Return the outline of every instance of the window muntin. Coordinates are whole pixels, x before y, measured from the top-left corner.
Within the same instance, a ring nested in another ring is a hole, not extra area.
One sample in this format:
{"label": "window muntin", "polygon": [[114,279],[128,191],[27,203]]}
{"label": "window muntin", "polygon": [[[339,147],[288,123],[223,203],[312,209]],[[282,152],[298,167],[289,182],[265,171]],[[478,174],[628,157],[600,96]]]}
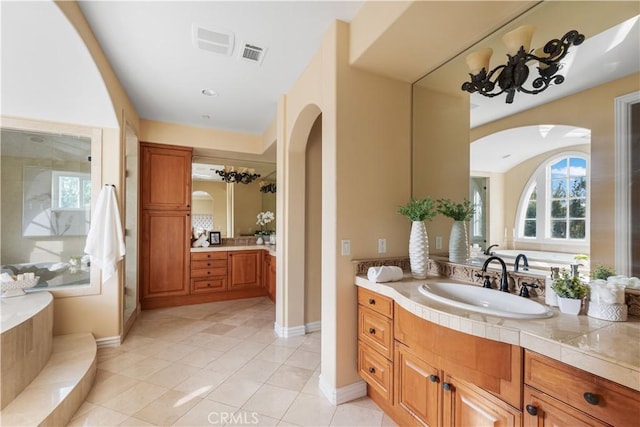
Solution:
{"label": "window muntin", "polygon": [[572,152],[562,154],[552,158],[539,167],[532,177],[521,197],[518,209],[518,215],[517,238],[523,241],[578,243],[583,244],[588,243],[589,201],[588,181],[589,173],[588,156],[582,153]]}

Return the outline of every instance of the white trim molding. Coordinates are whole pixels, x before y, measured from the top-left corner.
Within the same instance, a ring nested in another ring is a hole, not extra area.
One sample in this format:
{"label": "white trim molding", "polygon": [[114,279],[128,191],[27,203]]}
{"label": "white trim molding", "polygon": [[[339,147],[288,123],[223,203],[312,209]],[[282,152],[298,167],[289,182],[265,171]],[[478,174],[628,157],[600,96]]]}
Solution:
{"label": "white trim molding", "polygon": [[274,330],[279,337],[284,338],[292,337],[297,336],[302,336],[306,334],[306,329],[304,325],[297,326],[291,327],[285,327],[280,325],[276,322],[274,322]]}
{"label": "white trim molding", "polygon": [[615,243],[614,247],[615,259],[615,269],[617,274],[629,275],[631,271],[631,243],[630,239],[631,221],[630,205],[631,201],[630,185],[631,169],[630,165],[631,153],[631,137],[630,133],[631,119],[631,112],[630,105],[640,102],[640,90],[614,99],[615,125]]}
{"label": "white trim molding", "polygon": [[121,337],[119,336],[111,336],[113,337],[108,337],[104,338],[96,339],[96,345],[98,349],[103,348],[112,347],[116,347],[120,346],[121,342]]}
{"label": "white trim molding", "polygon": [[309,333],[316,332],[321,330],[321,321],[314,321],[316,322],[311,322],[307,323],[304,325],[305,329],[305,333]]}
{"label": "white trim molding", "polygon": [[327,382],[321,374],[319,377],[319,387],[324,395],[333,405],[337,405],[366,396],[367,392],[367,386],[366,381],[362,380],[340,388],[335,389],[330,385]]}

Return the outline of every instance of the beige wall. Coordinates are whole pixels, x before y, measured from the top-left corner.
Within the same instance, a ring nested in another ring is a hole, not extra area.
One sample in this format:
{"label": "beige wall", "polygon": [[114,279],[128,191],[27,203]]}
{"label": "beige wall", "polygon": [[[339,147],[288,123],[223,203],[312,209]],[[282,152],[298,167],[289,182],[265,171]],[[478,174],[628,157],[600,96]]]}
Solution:
{"label": "beige wall", "polygon": [[[452,96],[415,85],[413,91],[413,156],[412,160],[413,176],[413,196],[421,199],[430,196],[435,200],[442,198],[448,198],[461,203],[464,198],[469,198],[469,157],[470,153],[469,138],[469,100],[467,95]],[[426,224],[429,237],[430,253],[447,253],[450,233],[453,222],[450,218],[439,215]],[[435,241],[436,237],[442,237],[442,249],[436,249]]]}
{"label": "beige wall", "polygon": [[[640,73],[635,73],[631,75],[593,88],[491,123],[472,129],[470,141],[474,141],[484,136],[500,131],[516,127],[544,124],[570,125],[591,129],[591,213],[590,236],[591,241],[590,254],[592,264],[614,265],[615,217],[614,218],[615,192],[614,150],[615,141],[614,128],[614,98],[640,90]],[[513,227],[512,223],[506,222],[506,227]]]}
{"label": "beige wall", "polygon": [[304,324],[319,321],[321,317],[321,301],[322,267],[321,263],[322,225],[322,120],[320,116],[313,125],[307,142],[305,188],[306,195],[305,206],[305,256],[304,307]]}
{"label": "beige wall", "polygon": [[[282,284],[287,315],[276,313],[284,322],[295,321],[291,326],[302,323],[305,316],[293,317],[294,301],[304,300],[300,288],[304,279],[303,263],[292,265],[304,251],[304,239],[294,237],[304,222],[296,215],[304,214],[304,186],[297,185],[297,178],[305,176],[304,154],[298,155],[306,146],[311,125],[322,111],[322,354],[321,381],[331,388],[338,388],[361,381],[356,371],[356,289],[353,283],[353,259],[382,256],[377,253],[377,238],[387,237],[388,256],[406,256],[409,227],[405,219],[396,213],[397,206],[406,203],[410,194],[410,114],[411,89],[409,84],[359,71],[349,66],[349,25],[338,21],[327,33],[320,52],[285,98],[286,111],[278,140],[286,143],[278,157],[278,169],[285,177],[284,211],[288,218],[281,219],[286,247],[278,249],[279,265],[283,250],[286,265]],[[340,256],[340,242],[343,238],[351,241],[350,256]]]}
{"label": "beige wall", "polygon": [[[259,188],[258,180],[248,184],[234,184],[234,237],[239,237],[245,235],[252,235],[261,228],[256,224],[257,218],[257,214],[262,210],[262,197]],[[275,223],[273,222],[264,227],[266,229],[275,229]]]}

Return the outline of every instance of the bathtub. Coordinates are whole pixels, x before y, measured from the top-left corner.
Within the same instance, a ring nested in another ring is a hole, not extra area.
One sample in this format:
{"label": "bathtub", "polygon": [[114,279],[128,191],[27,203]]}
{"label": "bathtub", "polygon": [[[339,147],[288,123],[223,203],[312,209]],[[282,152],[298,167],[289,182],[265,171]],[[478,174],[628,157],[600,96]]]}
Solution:
{"label": "bathtub", "polygon": [[0,298],[1,317],[0,322],[0,357],[2,361],[0,390],[1,402],[0,408],[4,408],[37,376],[49,359],[52,351],[53,307],[53,298],[51,293],[44,291],[11,298]]}
{"label": "bathtub", "polygon": [[[495,255],[500,257],[509,264],[513,265],[518,254],[522,253],[526,255],[530,269],[544,270],[549,271],[549,267],[559,267],[568,269],[570,264],[575,264],[576,260],[574,259],[575,253],[566,253],[530,250],[523,249],[523,250],[494,250]],[[588,269],[587,261],[579,261],[576,263],[585,265],[584,269]]]}

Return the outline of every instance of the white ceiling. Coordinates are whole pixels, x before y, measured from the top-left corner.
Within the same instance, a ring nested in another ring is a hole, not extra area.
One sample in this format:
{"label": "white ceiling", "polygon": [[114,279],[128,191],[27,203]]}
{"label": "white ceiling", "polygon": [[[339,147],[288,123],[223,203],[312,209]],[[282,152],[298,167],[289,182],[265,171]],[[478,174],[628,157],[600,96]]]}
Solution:
{"label": "white ceiling", "polygon": [[[141,118],[183,124],[193,126],[223,129],[260,135],[275,118],[278,99],[291,88],[320,46],[323,35],[335,19],[350,22],[363,1],[239,1],[80,1],[80,6],[110,62]],[[235,47],[230,57],[195,48],[192,42],[192,27],[194,23],[216,31],[231,31],[235,36]],[[266,47],[267,52],[261,65],[239,59],[239,46],[244,42]],[[202,96],[202,89],[212,89],[218,94],[214,97]]]}

